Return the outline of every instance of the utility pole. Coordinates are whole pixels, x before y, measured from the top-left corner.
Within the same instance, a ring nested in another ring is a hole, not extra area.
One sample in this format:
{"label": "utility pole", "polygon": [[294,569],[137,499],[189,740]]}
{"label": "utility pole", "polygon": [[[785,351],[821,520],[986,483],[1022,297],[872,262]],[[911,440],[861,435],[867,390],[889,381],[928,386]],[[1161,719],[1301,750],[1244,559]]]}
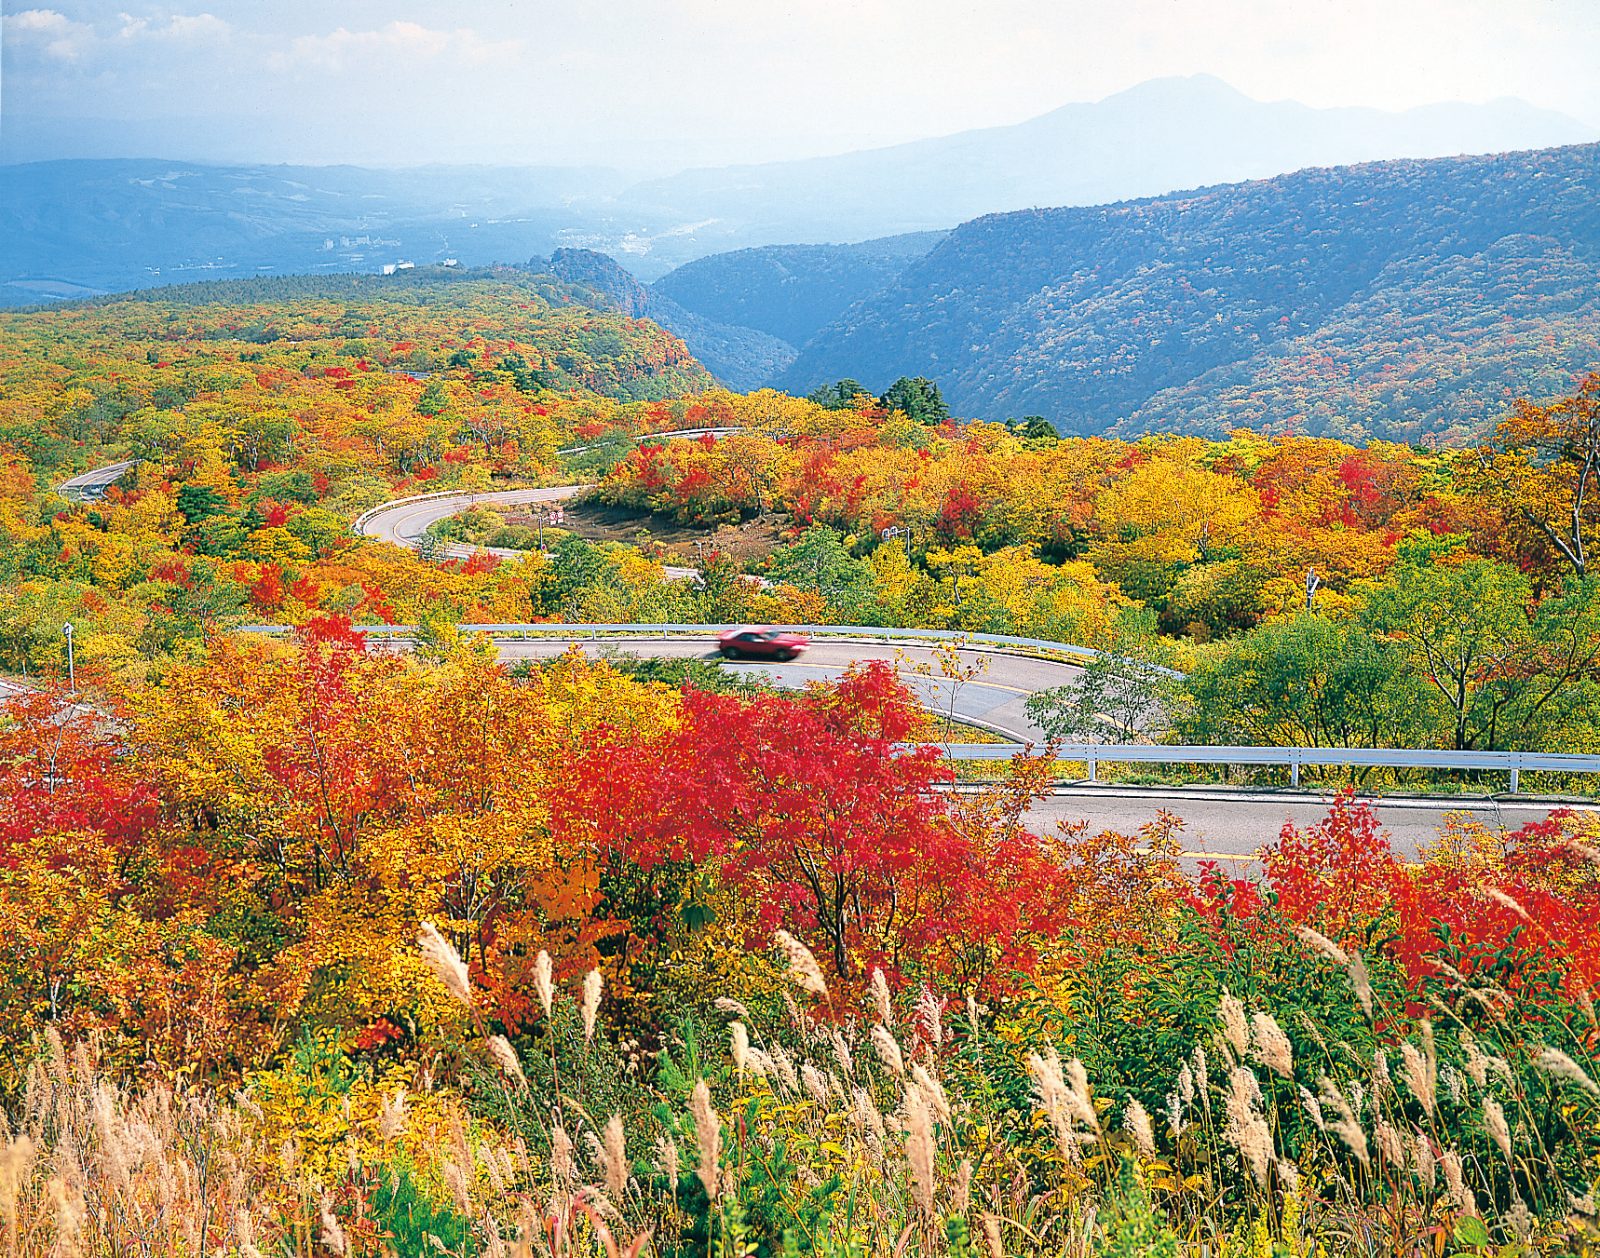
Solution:
{"label": "utility pole", "polygon": [[1320,580],[1313,567],[1308,567],[1305,579],[1306,605],[1307,612],[1312,611],[1314,594],[1320,585]]}
{"label": "utility pole", "polygon": [[903,536],[905,540],[905,547],[908,566],[912,565],[912,530],[908,527],[896,526],[885,528],[881,532],[882,538],[886,541],[894,537]]}
{"label": "utility pole", "polygon": [[63,631],[66,642],[67,658],[69,670],[69,689],[72,693],[76,694],[75,677],[75,660],[74,656],[73,625],[69,621],[63,625]]}

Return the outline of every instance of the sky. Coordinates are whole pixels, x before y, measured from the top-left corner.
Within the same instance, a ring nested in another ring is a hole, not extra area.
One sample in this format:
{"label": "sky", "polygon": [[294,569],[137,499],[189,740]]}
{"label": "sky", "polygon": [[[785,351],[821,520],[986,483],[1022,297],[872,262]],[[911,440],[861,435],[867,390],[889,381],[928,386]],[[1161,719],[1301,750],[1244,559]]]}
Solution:
{"label": "sky", "polygon": [[0,0],[0,137],[7,160],[92,156],[391,165],[450,163],[609,165],[634,173],[826,154],[1023,120],[1071,102],[1094,101],[1156,76],[1214,74],[1256,99],[1400,109],[1437,102],[1517,97],[1600,128],[1600,81],[1591,59],[1600,42],[1600,0],[722,0],[198,0],[191,6],[143,5],[134,0]]}

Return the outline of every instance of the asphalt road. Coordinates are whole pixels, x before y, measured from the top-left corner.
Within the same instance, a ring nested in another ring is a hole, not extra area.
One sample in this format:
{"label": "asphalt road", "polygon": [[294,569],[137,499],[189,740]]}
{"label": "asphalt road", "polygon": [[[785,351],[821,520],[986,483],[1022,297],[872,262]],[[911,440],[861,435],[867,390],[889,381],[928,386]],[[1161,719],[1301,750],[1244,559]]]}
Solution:
{"label": "asphalt road", "polygon": [[[972,680],[956,684],[941,675],[938,655],[931,648],[911,646],[898,647],[864,641],[818,640],[799,660],[783,663],[724,661],[724,666],[735,672],[761,673],[783,687],[800,688],[810,681],[837,679],[853,663],[878,659],[894,665],[905,683],[932,712],[953,713],[958,721],[986,728],[1012,741],[1041,742],[1044,734],[1027,716],[1023,702],[1033,691],[1072,683],[1082,672],[1076,665],[1012,654],[965,649],[956,653],[960,667],[980,670]],[[589,655],[600,656],[610,652],[674,658],[717,658],[714,637],[699,638],[610,638],[597,642],[581,639],[502,640],[498,645],[503,659],[550,658],[576,643]]]}
{"label": "asphalt road", "polygon": [[[1062,788],[1034,805],[1027,814],[1031,828],[1043,833],[1060,824],[1087,821],[1092,829],[1134,833],[1164,809],[1183,819],[1181,846],[1189,864],[1212,858],[1225,868],[1248,872],[1255,868],[1253,854],[1276,838],[1286,821],[1304,827],[1326,816],[1332,796],[1306,793],[1229,791],[1219,788],[1076,786]],[[1422,847],[1435,840],[1450,813],[1465,814],[1494,829],[1515,830],[1529,821],[1544,820],[1554,808],[1567,807],[1592,813],[1600,812],[1600,804],[1498,798],[1383,797],[1372,797],[1380,825],[1401,857],[1414,858]]]}
{"label": "asphalt road", "polygon": [[[539,503],[555,503],[570,499],[588,486],[559,486],[535,489],[452,494],[398,501],[365,514],[356,523],[356,532],[406,548],[416,548],[430,525],[465,511],[476,505],[499,506],[524,506]],[[527,552],[505,548],[484,548],[456,545],[449,548],[451,555],[468,556],[481,549],[504,558],[523,558]]]}

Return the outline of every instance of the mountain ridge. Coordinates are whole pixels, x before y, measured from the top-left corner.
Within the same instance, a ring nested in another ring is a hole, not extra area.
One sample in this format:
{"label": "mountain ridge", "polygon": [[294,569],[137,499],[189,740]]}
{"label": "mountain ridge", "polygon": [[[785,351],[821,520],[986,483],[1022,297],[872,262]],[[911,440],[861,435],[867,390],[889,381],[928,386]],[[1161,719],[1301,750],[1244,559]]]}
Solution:
{"label": "mountain ridge", "polygon": [[[1272,179],[1090,207],[1061,207],[982,216],[961,225],[880,292],[816,334],[777,385],[799,392],[847,375],[874,389],[902,375],[935,378],[956,413],[987,419],[1041,413],[1067,431],[1224,430],[1235,422],[1298,426],[1339,436],[1351,431],[1411,438],[1460,430],[1507,392],[1558,393],[1600,357],[1600,144],[1516,154],[1313,168]],[[1319,383],[1315,407],[1295,404],[1293,355],[1334,349],[1347,360],[1343,373]],[[1370,339],[1362,309],[1387,303],[1411,348],[1399,355]],[[1248,421],[1216,403],[1199,381],[1228,370],[1246,373],[1227,386],[1254,396]],[[1473,342],[1477,356],[1450,352],[1452,336]],[[1429,387],[1420,380],[1430,366],[1445,373]]]}
{"label": "mountain ridge", "polygon": [[1313,165],[1403,155],[1403,150],[1524,149],[1600,137],[1584,123],[1513,100],[1479,105],[1444,104],[1396,114],[1254,101],[1210,76],[1150,81],[1096,102],[1072,103],[1021,123],[790,163],[694,170],[641,182],[604,167],[419,167],[400,170],[148,159],[67,160],[8,165],[0,187],[0,301],[145,286],[179,277],[237,277],[458,260],[481,266],[578,246],[609,253],[647,282],[699,257],[756,246],[857,242],[949,226],[979,215],[1044,205],[1093,204],[1269,175]]}

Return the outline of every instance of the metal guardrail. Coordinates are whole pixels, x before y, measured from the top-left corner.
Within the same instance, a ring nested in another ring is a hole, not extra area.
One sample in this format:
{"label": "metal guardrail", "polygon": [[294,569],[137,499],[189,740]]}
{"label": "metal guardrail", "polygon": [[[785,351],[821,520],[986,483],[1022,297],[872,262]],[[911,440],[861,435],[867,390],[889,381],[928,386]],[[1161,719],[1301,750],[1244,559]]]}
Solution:
{"label": "metal guardrail", "polygon": [[[991,646],[1007,653],[1056,655],[1078,660],[1092,660],[1104,654],[1097,649],[1034,638],[974,632],[901,627],[817,624],[776,625],[782,630],[817,637],[894,642],[950,642],[973,650]],[[486,633],[497,638],[548,638],[597,641],[607,638],[715,637],[725,630],[740,628],[741,624],[629,623],[550,623],[462,624],[456,626],[459,630]],[[376,638],[408,638],[418,633],[418,625],[354,625],[355,630]],[[293,626],[271,625],[238,626],[239,632],[288,633]],[[1150,664],[1149,668],[1178,679],[1184,674]]]}
{"label": "metal guardrail", "polygon": [[[361,513],[351,524],[352,531],[364,535],[364,526],[375,516],[395,507],[422,501],[471,495],[479,499],[488,499],[497,494],[514,494],[527,492],[531,489],[570,489],[574,493],[594,487],[590,485],[529,487],[524,489],[475,491],[447,490],[408,496],[383,502]],[[654,440],[695,439],[706,436],[720,437],[746,431],[741,427],[708,427],[664,431],[629,436],[634,443],[642,443]],[[595,447],[587,445],[557,449],[557,455],[581,453]]]}
{"label": "metal guardrail", "polygon": [[79,474],[55,486],[55,493],[80,501],[91,501],[99,499],[111,485],[136,466],[138,460],[127,460],[95,468]]}
{"label": "metal guardrail", "polygon": [[352,521],[351,528],[354,533],[364,535],[365,526],[375,517],[394,508],[426,501],[455,498],[472,499],[468,506],[474,505],[478,502],[493,502],[499,497],[554,490],[570,491],[568,497],[593,486],[587,485],[564,485],[560,486],[530,486],[516,489],[472,491],[468,490],[445,490],[388,500],[364,511]]}
{"label": "metal guardrail", "polygon": [[[996,762],[1024,754],[1049,753],[1054,760],[1086,762],[1089,782],[1098,781],[1098,766],[1103,763],[1273,765],[1289,767],[1292,786],[1299,786],[1302,766],[1337,766],[1507,771],[1511,793],[1518,793],[1522,771],[1600,774],[1600,755],[1562,753],[1376,748],[1344,748],[1144,744],[1058,744],[1053,747],[1019,743],[943,745],[947,759]],[[1025,637],[916,628],[826,625],[787,625],[780,628],[813,636],[853,640],[926,642],[937,641],[986,646],[1017,653],[1065,656],[1075,660],[1091,659],[1103,654],[1092,648]],[[549,638],[559,641],[623,641],[640,638],[687,637],[712,638],[737,624],[516,623],[512,624],[462,624],[458,629],[487,633],[497,638]],[[367,636],[402,640],[417,635],[418,625],[353,625]],[[236,627],[239,632],[289,634],[292,625],[249,625]],[[1160,670],[1181,678],[1174,670]]]}
{"label": "metal guardrail", "polygon": [[1538,752],[1410,749],[1113,744],[1064,744],[1041,748],[1026,744],[946,744],[945,753],[949,759],[983,761],[1006,760],[1020,754],[1044,752],[1057,760],[1086,762],[1089,781],[1096,781],[1099,763],[1259,765],[1288,766],[1291,771],[1291,785],[1299,786],[1302,766],[1338,766],[1507,771],[1511,793],[1518,793],[1521,771],[1600,774],[1600,755]]}

